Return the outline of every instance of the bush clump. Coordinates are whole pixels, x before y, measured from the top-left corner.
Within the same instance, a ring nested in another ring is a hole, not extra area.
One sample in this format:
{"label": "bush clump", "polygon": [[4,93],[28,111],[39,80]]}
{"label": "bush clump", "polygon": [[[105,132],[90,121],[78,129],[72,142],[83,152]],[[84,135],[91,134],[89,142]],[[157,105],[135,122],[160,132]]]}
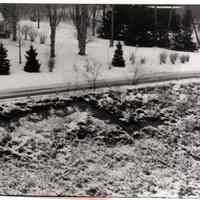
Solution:
{"label": "bush clump", "polygon": [[55,58],[50,58],[48,62],[48,64],[49,72],[53,72],[53,70],[55,66]]}
{"label": "bush clump", "polygon": [[130,63],[133,65],[134,65],[136,61],[136,57],[134,53],[132,53],[129,58]]}
{"label": "bush clump", "polygon": [[161,64],[166,64],[166,61],[168,56],[166,52],[162,52],[164,53],[160,53],[159,57],[160,63]]}
{"label": "bush clump", "polygon": [[141,65],[146,64],[146,58],[144,57],[140,59],[140,63]]}
{"label": "bush clump", "polygon": [[188,55],[181,55],[180,58],[180,62],[184,64],[184,63],[189,62],[190,58],[190,56]]}
{"label": "bush clump", "polygon": [[34,42],[37,37],[38,33],[33,27],[31,27],[28,33],[29,37],[31,42]]}
{"label": "bush clump", "polygon": [[45,44],[46,43],[47,35],[43,33],[40,33],[39,38],[40,36],[40,44]]}
{"label": "bush clump", "polygon": [[190,60],[190,56],[188,55],[186,55],[186,62],[189,62]]}
{"label": "bush clump", "polygon": [[177,60],[178,56],[178,53],[172,53],[171,55],[170,53],[169,59],[170,57],[170,62],[173,64],[175,64]]}
{"label": "bush clump", "polygon": [[28,40],[28,37],[29,31],[33,28],[29,25],[26,24],[22,26],[21,32],[24,36],[24,40]]}

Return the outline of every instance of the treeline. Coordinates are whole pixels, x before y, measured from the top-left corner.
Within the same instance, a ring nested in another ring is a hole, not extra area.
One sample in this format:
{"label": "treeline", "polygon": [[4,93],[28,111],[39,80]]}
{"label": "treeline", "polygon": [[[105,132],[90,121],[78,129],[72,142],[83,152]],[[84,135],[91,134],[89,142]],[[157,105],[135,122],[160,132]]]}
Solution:
{"label": "treeline", "polygon": [[126,5],[115,5],[112,10],[108,10],[102,18],[102,22],[98,32],[99,37],[107,39],[111,39],[111,34],[112,12],[114,9],[114,40],[122,40],[127,45],[139,46],[150,47],[155,46],[173,49],[183,51],[196,51],[196,46],[192,38],[193,31],[192,26],[193,20],[192,13],[188,8],[182,17],[178,14],[177,14],[173,8],[159,9],[154,6]]}

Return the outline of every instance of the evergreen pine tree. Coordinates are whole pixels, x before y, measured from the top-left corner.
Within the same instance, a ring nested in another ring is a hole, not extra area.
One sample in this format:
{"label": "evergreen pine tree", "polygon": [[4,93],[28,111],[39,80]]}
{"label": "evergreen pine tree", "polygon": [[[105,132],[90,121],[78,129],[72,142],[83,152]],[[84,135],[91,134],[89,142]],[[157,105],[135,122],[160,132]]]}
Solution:
{"label": "evergreen pine tree", "polygon": [[193,41],[192,34],[193,33],[192,26],[193,21],[192,12],[188,9],[187,9],[184,14],[181,25],[180,29],[175,33],[173,35],[173,48],[174,50],[185,51],[193,51],[197,50],[197,46],[196,45]]}
{"label": "evergreen pine tree", "polygon": [[137,5],[133,5],[131,6],[130,6],[128,14],[127,13],[126,27],[124,35],[124,41],[126,45],[140,46],[151,47],[155,45],[155,40],[153,32],[154,32],[154,18],[153,9],[149,8],[146,6]]}
{"label": "evergreen pine tree", "polygon": [[192,28],[193,18],[192,13],[190,9],[187,9],[184,14],[182,21],[183,33],[183,38],[185,49],[185,50],[189,51],[193,51],[197,49],[196,46],[196,45],[193,41],[192,35],[193,31]]}
{"label": "evergreen pine tree", "polygon": [[99,37],[106,39],[110,39],[111,37],[111,18],[112,12],[110,11],[108,11],[105,16],[102,17],[102,23],[98,31]]}
{"label": "evergreen pine tree", "polygon": [[117,46],[116,44],[117,49],[115,51],[114,56],[112,60],[112,65],[115,66],[119,67],[123,67],[125,66],[125,62],[123,58],[123,53],[122,46],[120,42],[118,42]]}
{"label": "evergreen pine tree", "polygon": [[193,19],[192,13],[190,9],[186,9],[183,16],[182,21],[182,25],[184,30],[191,29],[192,25]]}
{"label": "evergreen pine tree", "polygon": [[129,23],[131,14],[132,14],[132,9],[131,11],[132,6],[128,5],[116,5],[110,10],[106,11],[105,15],[102,16],[102,21],[99,27],[97,32],[99,37],[107,39],[111,39],[111,35],[112,35],[111,31],[112,23],[112,13],[113,11],[114,19],[114,40],[124,40],[125,32],[126,32],[126,28]]}
{"label": "evergreen pine tree", "polygon": [[181,25],[181,18],[180,14],[176,14],[176,13],[172,15],[171,24],[170,23],[170,28],[173,33],[176,33],[180,31]]}
{"label": "evergreen pine tree", "polygon": [[197,50],[197,46],[196,45],[192,40],[193,40],[192,37],[192,33],[191,31],[181,30],[178,32],[173,34],[173,42],[172,49],[180,51],[189,51],[193,52],[193,51]]}
{"label": "evergreen pine tree", "polygon": [[180,30],[173,33],[172,43],[171,47],[173,50],[184,51],[185,48],[184,47],[183,32],[181,29]]}
{"label": "evergreen pine tree", "polygon": [[191,29],[189,30],[184,30],[183,35],[184,47],[186,51],[190,51],[192,52],[196,50],[197,50],[197,46],[195,42],[193,42],[192,34],[192,30]]}
{"label": "evergreen pine tree", "polygon": [[169,34],[166,30],[166,32],[162,31],[161,30],[158,34],[158,38],[156,42],[156,44],[158,47],[165,48],[169,48],[170,47],[170,43]]}
{"label": "evergreen pine tree", "polygon": [[24,68],[24,71],[29,72],[39,72],[40,70],[40,64],[39,62],[36,58],[38,54],[36,51],[36,49],[34,49],[32,45],[31,45],[29,50],[27,51],[26,52],[27,55],[25,56],[27,60]]}
{"label": "evergreen pine tree", "polygon": [[4,47],[2,43],[0,45],[0,75],[8,75],[9,73],[10,67],[10,63],[8,59],[7,58],[7,51]]}

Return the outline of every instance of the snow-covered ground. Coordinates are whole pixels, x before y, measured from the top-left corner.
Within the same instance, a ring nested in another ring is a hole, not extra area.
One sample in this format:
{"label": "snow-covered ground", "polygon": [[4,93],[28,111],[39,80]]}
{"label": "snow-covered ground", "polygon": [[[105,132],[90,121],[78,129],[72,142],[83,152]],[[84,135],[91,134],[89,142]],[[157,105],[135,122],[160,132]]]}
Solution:
{"label": "snow-covered ground", "polygon": [[[137,67],[139,76],[143,74],[149,74],[169,72],[196,72],[200,71],[199,62],[200,56],[199,52],[192,53],[182,52],[178,52],[179,55],[188,54],[190,55],[190,62],[185,64],[181,64],[178,58],[177,64],[172,65],[169,60],[169,56],[166,64],[159,65],[159,54],[165,51],[168,55],[174,51],[154,47],[152,48],[139,48],[123,46],[124,53],[124,57],[126,61],[126,68],[117,68],[113,67],[109,69],[115,48],[109,48],[109,41],[97,38],[91,37],[87,45],[87,56],[83,57],[77,55],[78,48],[76,37],[76,31],[73,25],[69,23],[60,23],[57,29],[56,40],[56,64],[53,72],[49,72],[48,64],[50,47],[49,49],[49,26],[48,22],[41,22],[41,27],[38,31],[42,33],[46,33],[48,37],[46,44],[39,44],[39,37],[37,37],[36,41],[32,43],[38,52],[38,57],[41,63],[41,73],[36,74],[32,74],[22,71],[25,64],[25,51],[28,50],[31,43],[30,41],[23,41],[22,54],[22,64],[18,64],[18,43],[10,40],[1,39],[8,51],[8,56],[11,61],[11,74],[8,76],[0,76],[0,90],[6,89],[30,87],[69,82],[70,83],[89,80],[85,74],[85,70],[83,66],[86,59],[93,60],[101,64],[101,71],[98,79],[112,80],[116,78],[128,78],[133,77]],[[136,55],[137,59],[146,58],[146,63],[142,65],[132,65],[129,60],[130,56],[133,52]],[[28,21],[22,21],[20,25],[27,24],[32,24],[37,30],[36,23]],[[74,64],[78,66],[78,72],[75,72]]]}

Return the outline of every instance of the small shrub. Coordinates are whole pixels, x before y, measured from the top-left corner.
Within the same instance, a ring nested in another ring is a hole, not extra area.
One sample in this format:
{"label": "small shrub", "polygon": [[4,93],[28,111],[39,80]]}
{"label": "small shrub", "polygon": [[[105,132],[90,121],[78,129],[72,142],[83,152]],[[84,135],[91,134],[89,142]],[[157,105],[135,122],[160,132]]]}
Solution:
{"label": "small shrub", "polygon": [[186,62],[189,62],[190,60],[190,56],[188,55],[186,55]]}
{"label": "small shrub", "polygon": [[160,53],[159,57],[160,61],[160,64],[165,64],[166,63],[167,57],[168,56],[166,52],[162,52],[164,53]]}
{"label": "small shrub", "polygon": [[73,69],[75,73],[78,73],[79,69],[78,65],[77,64],[73,64]]}
{"label": "small shrub", "polygon": [[50,58],[48,62],[48,64],[49,72],[53,72],[53,70],[55,66],[55,59],[54,58]]}
{"label": "small shrub", "polygon": [[29,33],[28,34],[31,42],[34,42],[38,34],[38,32],[32,27],[29,31]]}
{"label": "small shrub", "polygon": [[129,62],[130,61],[132,65],[134,65],[136,61],[136,57],[134,53],[132,53],[129,58]]}
{"label": "small shrub", "polygon": [[180,61],[181,63],[185,63],[186,62],[186,58],[185,55],[181,55],[180,57]]}
{"label": "small shrub", "polygon": [[132,84],[137,84],[137,83],[139,76],[139,67],[137,66],[135,66],[133,76]]}
{"label": "small shrub", "polygon": [[92,36],[92,31],[90,30],[87,31],[87,36],[86,43],[89,43],[93,41],[94,39],[93,34]]}
{"label": "small shrub", "polygon": [[85,68],[85,74],[84,74],[88,81],[92,83],[92,87],[95,91],[96,85],[96,83],[98,79],[102,72],[102,68],[101,64],[93,60],[91,60],[87,59],[86,62],[83,67]]}
{"label": "small shrub", "polygon": [[188,55],[181,55],[180,58],[180,62],[184,64],[184,63],[189,62],[190,58],[190,56]]}
{"label": "small shrub", "polygon": [[170,57],[170,62],[173,64],[175,64],[177,60],[178,56],[178,53],[174,53],[170,54],[170,55],[169,59]]}
{"label": "small shrub", "polygon": [[43,33],[40,33],[39,38],[40,36],[40,44],[45,44],[47,37],[47,35]]}
{"label": "small shrub", "polygon": [[146,63],[146,58],[144,57],[140,59],[140,64],[142,65]]}
{"label": "small shrub", "polygon": [[26,25],[26,24],[22,26],[21,31],[21,32],[24,36],[24,40],[27,40],[28,38],[29,31],[30,31],[32,27],[30,25]]}

